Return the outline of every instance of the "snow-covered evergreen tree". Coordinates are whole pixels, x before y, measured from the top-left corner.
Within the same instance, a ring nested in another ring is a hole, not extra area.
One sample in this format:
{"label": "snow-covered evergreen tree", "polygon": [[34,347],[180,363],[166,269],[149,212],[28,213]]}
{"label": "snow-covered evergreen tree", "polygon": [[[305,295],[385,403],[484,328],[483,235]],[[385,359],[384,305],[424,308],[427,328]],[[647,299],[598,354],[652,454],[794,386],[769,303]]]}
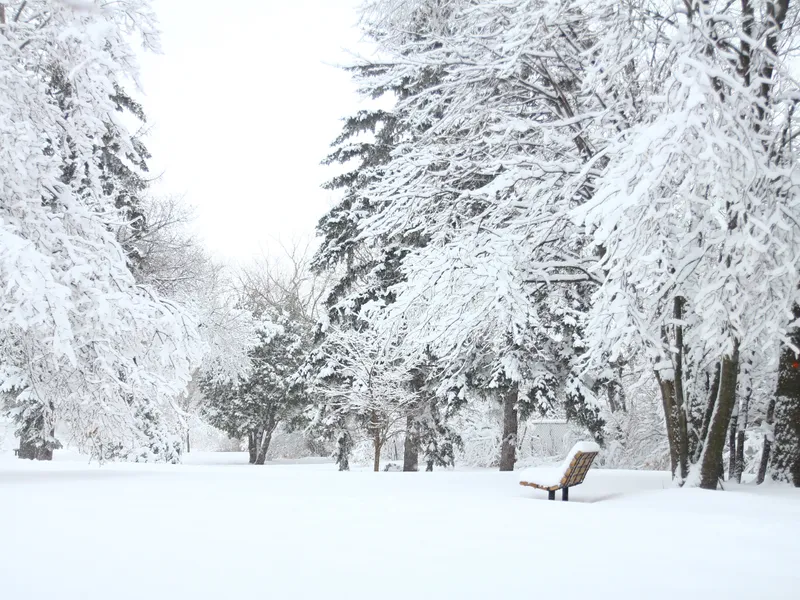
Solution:
{"label": "snow-covered evergreen tree", "polygon": [[250,454],[250,463],[264,465],[273,433],[279,424],[287,421],[301,408],[302,390],[296,382],[295,375],[305,359],[309,341],[309,328],[288,312],[267,308],[261,314],[257,327],[258,343],[250,352],[250,367],[247,373],[232,380],[221,380],[217,378],[207,378],[201,385],[205,399],[204,411],[210,423],[236,438],[247,437]]}
{"label": "snow-covered evergreen tree", "polygon": [[[318,341],[325,346],[325,338],[332,334],[339,335],[342,328],[350,328],[374,340],[361,313],[366,305],[393,301],[389,287],[403,280],[400,266],[409,249],[425,245],[425,238],[412,231],[363,239],[361,232],[366,221],[374,217],[379,206],[364,191],[382,176],[384,167],[399,144],[412,138],[415,131],[430,125],[425,123],[410,124],[401,120],[399,111],[375,108],[362,110],[345,120],[340,136],[333,143],[334,151],[322,162],[329,165],[342,165],[348,170],[330,180],[325,187],[343,192],[343,198],[320,221],[317,229],[322,241],[312,264],[317,272],[332,274],[333,284],[324,301],[328,310],[322,324],[332,323],[337,326],[329,330],[325,325],[319,330]],[[391,100],[406,98],[417,92],[419,87],[431,87],[436,81],[436,73],[430,72],[427,78],[412,85],[401,79],[378,85],[394,67],[390,64],[362,64],[350,68],[364,95],[372,99]],[[425,402],[407,403],[406,428],[404,439],[404,470],[417,470],[421,430],[430,440],[437,432],[446,430],[443,420],[431,421],[431,408],[438,398],[435,394],[428,394]],[[430,373],[419,363],[408,363],[408,378],[419,388],[430,388],[430,382],[420,379],[420,373]],[[328,350],[341,346],[335,343],[327,346]],[[375,347],[372,352],[380,353],[382,349]],[[450,412],[434,410],[438,415]]]}
{"label": "snow-covered evergreen tree", "polygon": [[[569,209],[590,195],[595,150],[584,130],[592,122],[574,117],[600,106],[594,95],[575,95],[588,59],[583,51],[593,38],[577,3],[519,2],[504,3],[428,2],[395,3],[390,0],[371,3],[365,12],[366,28],[378,43],[382,58],[380,74],[362,84],[376,91],[404,86],[414,92],[398,99],[396,130],[415,133],[402,138],[378,176],[366,182],[359,193],[374,209],[360,226],[361,240],[404,239],[414,235],[426,243],[407,247],[399,266],[400,277],[389,289],[383,306],[371,306],[367,321],[388,334],[397,327],[409,328],[407,351],[411,365],[428,353],[437,357],[442,377],[438,394],[459,386],[492,394],[506,405],[502,468],[513,468],[516,425],[520,413],[547,409],[555,402],[571,402],[573,415],[594,421],[593,394],[573,361],[582,351],[579,320],[596,277],[588,271],[595,258],[584,253],[585,238],[569,219]],[[547,33],[569,29],[569,35]]]}

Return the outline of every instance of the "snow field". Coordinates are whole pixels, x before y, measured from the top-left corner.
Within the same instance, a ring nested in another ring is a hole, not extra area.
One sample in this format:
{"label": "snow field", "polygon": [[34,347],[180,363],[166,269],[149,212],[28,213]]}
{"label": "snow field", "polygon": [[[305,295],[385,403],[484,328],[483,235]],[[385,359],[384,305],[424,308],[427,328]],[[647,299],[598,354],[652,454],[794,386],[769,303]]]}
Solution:
{"label": "snow field", "polygon": [[[261,468],[234,464],[242,455],[215,455],[215,465],[111,465],[101,468],[68,461],[39,465],[0,457],[0,598],[12,600],[128,600],[260,598],[539,598],[560,596],[578,599],[796,598],[800,584],[800,493],[778,485],[718,492],[672,489],[667,473],[591,470],[584,485],[572,489],[570,503],[546,501],[546,494],[517,485],[517,474],[490,471],[415,473],[336,472],[331,464],[272,464]],[[202,455],[188,462],[210,462]]]}

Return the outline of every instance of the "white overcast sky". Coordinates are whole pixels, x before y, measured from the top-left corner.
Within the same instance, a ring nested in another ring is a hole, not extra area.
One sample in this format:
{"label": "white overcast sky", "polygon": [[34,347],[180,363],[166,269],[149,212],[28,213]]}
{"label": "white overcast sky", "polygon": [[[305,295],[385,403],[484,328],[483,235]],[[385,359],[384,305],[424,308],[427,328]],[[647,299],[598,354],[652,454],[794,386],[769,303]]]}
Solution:
{"label": "white overcast sky", "polygon": [[352,62],[350,51],[364,52],[356,25],[359,0],[239,0],[228,2],[205,0],[154,0],[162,32],[163,55],[145,55],[141,61],[144,108],[152,128],[146,142],[153,155],[151,171],[165,174],[155,187],[156,193],[184,193],[189,204],[195,207],[197,232],[216,256],[240,262],[276,248],[274,241],[312,235],[317,220],[329,207],[335,196],[319,187],[333,172],[319,164],[340,129],[340,119],[359,108],[359,100],[348,74],[332,65]]}

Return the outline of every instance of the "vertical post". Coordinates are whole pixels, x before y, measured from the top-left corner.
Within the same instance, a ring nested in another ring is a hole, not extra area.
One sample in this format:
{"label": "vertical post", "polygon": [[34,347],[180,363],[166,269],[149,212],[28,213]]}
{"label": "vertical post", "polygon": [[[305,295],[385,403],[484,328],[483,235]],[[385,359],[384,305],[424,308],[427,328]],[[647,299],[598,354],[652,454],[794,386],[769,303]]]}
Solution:
{"label": "vertical post", "polygon": [[555,500],[555,490],[549,490],[548,493],[548,499],[551,500]]}
{"label": "vertical post", "polygon": [[568,501],[569,499],[569,489],[570,488],[566,487],[562,489],[562,501]]}

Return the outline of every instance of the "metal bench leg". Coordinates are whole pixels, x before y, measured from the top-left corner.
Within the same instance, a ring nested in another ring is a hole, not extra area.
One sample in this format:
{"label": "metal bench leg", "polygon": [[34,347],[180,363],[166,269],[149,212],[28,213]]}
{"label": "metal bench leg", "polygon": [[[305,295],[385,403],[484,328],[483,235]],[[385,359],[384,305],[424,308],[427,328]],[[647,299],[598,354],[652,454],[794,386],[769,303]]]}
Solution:
{"label": "metal bench leg", "polygon": [[549,490],[548,493],[548,499],[551,500],[555,500],[555,490]]}
{"label": "metal bench leg", "polygon": [[568,501],[569,499],[569,489],[570,488],[566,487],[562,489],[562,501]]}

